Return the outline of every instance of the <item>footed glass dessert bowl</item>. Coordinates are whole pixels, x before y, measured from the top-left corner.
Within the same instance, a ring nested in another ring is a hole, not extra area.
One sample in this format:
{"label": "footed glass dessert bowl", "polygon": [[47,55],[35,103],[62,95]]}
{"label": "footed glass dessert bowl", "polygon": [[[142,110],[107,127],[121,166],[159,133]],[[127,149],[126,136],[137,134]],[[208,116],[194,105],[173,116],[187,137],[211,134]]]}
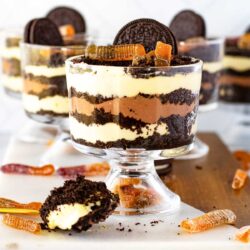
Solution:
{"label": "footed glass dessert bowl", "polygon": [[203,61],[202,80],[200,94],[200,104],[199,111],[204,112],[215,109],[217,107],[219,94],[218,95],[220,77],[223,64],[222,62],[224,53],[224,40],[220,38],[207,39],[201,38],[190,38],[190,39],[180,42],[179,47],[179,53],[183,55],[192,56],[200,59]]}
{"label": "footed glass dessert bowl", "polygon": [[220,81],[220,98],[224,105],[222,106],[225,112],[236,112],[238,119],[234,119],[232,126],[234,128],[227,132],[227,138],[231,138],[230,139],[229,143],[233,144],[236,149],[243,146],[238,144],[234,142],[246,142],[246,147],[249,148],[248,143],[250,139],[249,133],[250,125],[250,33],[248,29],[246,33],[238,37],[227,38],[225,42],[225,56],[223,62],[223,68],[222,75]]}
{"label": "footed glass dessert bowl", "polygon": [[[200,104],[199,108],[199,112],[204,113],[216,109],[218,105],[219,91],[219,84],[222,68],[222,63],[224,52],[224,40],[220,38],[207,39],[203,38],[191,38],[179,43],[179,53],[183,55],[196,57],[202,60],[203,62],[202,78],[200,94],[199,99]],[[197,138],[192,151],[187,155],[178,158],[181,159],[194,159],[202,157],[209,152],[209,147],[203,142]]]}
{"label": "footed glass dessert bowl", "polygon": [[202,61],[193,58],[176,56],[172,59],[171,66],[129,66],[126,62],[102,61],[91,59],[85,56],[77,56],[66,60],[66,70],[70,107],[70,132],[73,145],[81,152],[111,160],[111,170],[106,180],[109,189],[120,196],[120,206],[116,210],[116,214],[127,215],[133,214],[172,213],[179,209],[180,198],[166,187],[161,181],[154,168],[154,160],[173,158],[189,152],[192,148],[196,131],[196,119],[199,102],[199,95],[201,80]]}
{"label": "footed glass dessert bowl", "polygon": [[[66,152],[70,151],[69,147],[73,149],[70,144],[65,143],[69,137],[68,133],[69,129],[68,121],[69,105],[67,87],[66,81],[65,62],[66,59],[72,56],[79,55],[84,53],[85,45],[65,46],[58,46],[40,45],[25,43],[21,43],[22,55],[23,90],[23,95],[22,97],[24,109],[28,117],[37,122],[52,125],[56,125],[58,129],[58,135],[53,144],[45,154],[41,157],[41,164],[51,163],[56,166],[62,163],[54,157],[58,151],[62,151]],[[69,163],[65,162],[65,166]]]}

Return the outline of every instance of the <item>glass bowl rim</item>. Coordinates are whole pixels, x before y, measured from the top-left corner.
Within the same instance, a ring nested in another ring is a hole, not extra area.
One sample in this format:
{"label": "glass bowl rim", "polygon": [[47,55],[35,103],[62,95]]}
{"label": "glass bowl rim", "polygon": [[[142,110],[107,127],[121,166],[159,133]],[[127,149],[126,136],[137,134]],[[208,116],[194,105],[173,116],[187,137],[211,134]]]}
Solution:
{"label": "glass bowl rim", "polygon": [[207,39],[206,37],[204,41],[180,41],[179,40],[178,45],[182,46],[183,45],[205,45],[203,44],[209,45],[220,44],[224,44],[225,38],[219,37],[208,37]]}
{"label": "glass bowl rim", "polygon": [[[47,45],[33,44],[25,42],[22,40],[21,39],[20,46],[23,47],[27,47],[41,49],[72,49],[82,49],[86,47],[88,45],[80,45],[82,44],[74,45],[64,45],[60,46],[54,45]],[[92,42],[93,37],[90,36],[90,35],[83,33],[79,33],[76,35],[82,34],[87,38],[86,42],[90,41]]]}
{"label": "glass bowl rim", "polygon": [[185,68],[195,68],[200,67],[201,71],[202,69],[203,61],[200,59],[194,57],[186,56],[181,56],[179,57],[190,58],[196,61],[196,62],[184,65],[180,65],[164,66],[125,66],[105,65],[99,65],[84,63],[85,62],[75,63],[71,61],[74,60],[74,59],[82,57],[84,55],[76,55],[78,56],[69,57],[69,58],[65,60],[65,65],[68,67],[79,68],[93,67],[97,68],[111,67],[119,69],[119,68],[126,69],[144,69],[148,70],[152,69],[161,70],[171,70]]}

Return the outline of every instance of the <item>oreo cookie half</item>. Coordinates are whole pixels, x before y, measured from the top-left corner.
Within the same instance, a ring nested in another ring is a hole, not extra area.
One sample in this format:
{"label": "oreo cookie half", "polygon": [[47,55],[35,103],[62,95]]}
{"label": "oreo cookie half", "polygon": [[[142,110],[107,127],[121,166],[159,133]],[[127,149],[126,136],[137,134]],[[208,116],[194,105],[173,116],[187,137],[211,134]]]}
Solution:
{"label": "oreo cookie half", "polygon": [[155,48],[157,41],[161,41],[168,44],[172,45],[172,54],[177,55],[178,53],[177,43],[175,38],[173,34],[168,27],[161,23],[153,19],[145,18],[141,18],[143,19],[138,19],[130,22],[123,27],[118,33],[115,38],[113,43],[114,45],[125,44],[131,44],[136,43],[144,45],[146,52],[156,49]]}
{"label": "oreo cookie half", "polygon": [[63,40],[59,31],[57,27],[50,19],[46,18],[40,18],[38,19],[34,19],[32,20],[26,25],[24,33],[24,41],[27,43],[42,45],[61,46],[63,45]]}
{"label": "oreo cookie half", "polygon": [[184,41],[187,39],[195,37],[205,37],[206,35],[206,26],[203,17],[194,12],[190,10],[184,10],[186,11],[182,11],[175,16],[174,17],[171,22],[169,27],[172,31],[177,39],[180,41]]}
{"label": "oreo cookie half", "polygon": [[68,7],[62,7],[64,6],[60,7],[57,7],[53,9],[48,13],[46,17],[48,18],[56,24],[58,28],[59,27],[65,25],[72,25],[74,28],[76,33],[84,33],[86,30],[86,24],[84,19],[82,15],[76,10]]}

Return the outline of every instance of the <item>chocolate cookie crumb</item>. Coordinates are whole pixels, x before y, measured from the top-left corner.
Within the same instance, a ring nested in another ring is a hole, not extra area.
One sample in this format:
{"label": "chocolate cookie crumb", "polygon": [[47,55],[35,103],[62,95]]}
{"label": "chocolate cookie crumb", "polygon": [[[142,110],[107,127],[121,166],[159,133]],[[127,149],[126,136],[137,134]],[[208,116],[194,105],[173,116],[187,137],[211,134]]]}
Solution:
{"label": "chocolate cookie crumb", "polygon": [[198,165],[197,165],[194,167],[198,170],[202,170],[204,168],[202,166]]}

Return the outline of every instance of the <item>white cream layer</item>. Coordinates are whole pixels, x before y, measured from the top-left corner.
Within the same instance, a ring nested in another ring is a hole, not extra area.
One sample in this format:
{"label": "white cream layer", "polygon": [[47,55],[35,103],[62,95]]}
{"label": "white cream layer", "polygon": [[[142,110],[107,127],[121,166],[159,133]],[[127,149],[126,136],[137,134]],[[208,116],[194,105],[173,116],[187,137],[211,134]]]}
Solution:
{"label": "white cream layer", "polygon": [[87,93],[90,95],[97,95],[99,94],[105,97],[117,96],[120,97],[126,96],[129,97],[135,96],[140,93],[153,95],[156,94],[167,94],[171,92],[180,88],[190,89],[194,93],[198,93],[200,88],[201,77],[201,73],[176,74],[173,76],[166,77],[164,76],[160,76],[152,77],[148,79],[137,78],[133,78],[130,74],[126,74],[122,67],[96,67],[92,67],[93,72],[75,73],[67,73],[67,82],[68,88],[73,87],[80,92]]}
{"label": "white cream layer", "polygon": [[210,73],[215,73],[221,70],[223,66],[222,61],[218,61],[220,62],[204,62],[203,65],[203,70],[208,71]]}
{"label": "white cream layer", "polygon": [[114,141],[122,139],[132,141],[139,137],[147,138],[153,135],[154,132],[157,132],[161,135],[165,135],[170,134],[165,124],[152,124],[146,127],[142,128],[141,134],[136,131],[131,131],[130,129],[122,128],[118,125],[114,123],[107,123],[103,125],[96,124],[92,124],[88,126],[84,124],[77,121],[74,117],[70,117],[70,130],[75,139],[82,139],[87,141],[91,143],[96,143],[97,140],[104,142]]}
{"label": "white cream layer", "polygon": [[9,76],[4,74],[4,75],[1,76],[1,80],[2,82],[4,87],[11,90],[18,92],[21,92],[23,88],[23,82],[22,77],[18,76],[17,77],[13,76]]}
{"label": "white cream layer", "polygon": [[64,66],[58,67],[49,67],[45,65],[38,66],[34,65],[26,65],[24,69],[25,73],[28,74],[33,74],[35,76],[44,76],[49,78],[58,76],[62,76],[66,74]]}
{"label": "white cream layer", "polygon": [[250,57],[233,56],[225,55],[223,61],[223,67],[226,68],[230,68],[237,71],[243,71],[250,70]]}
{"label": "white cream layer", "polygon": [[35,113],[41,110],[48,111],[52,111],[55,113],[61,114],[65,113],[64,114],[69,112],[69,102],[68,97],[64,97],[56,95],[56,96],[47,97],[39,100],[39,98],[35,95],[23,94],[23,101],[24,109],[29,112]]}
{"label": "white cream layer", "polygon": [[4,58],[11,59],[9,58],[13,58],[19,60],[21,59],[21,51],[19,47],[12,47],[8,48],[2,48],[1,52],[1,56]]}
{"label": "white cream layer", "polygon": [[72,226],[77,223],[80,218],[87,215],[88,213],[92,211],[90,206],[94,204],[92,204],[87,206],[78,203],[74,203],[74,204],[61,205],[57,206],[56,210],[50,212],[47,218],[48,222],[48,227],[51,229],[59,228],[63,230],[68,230],[72,229]]}

